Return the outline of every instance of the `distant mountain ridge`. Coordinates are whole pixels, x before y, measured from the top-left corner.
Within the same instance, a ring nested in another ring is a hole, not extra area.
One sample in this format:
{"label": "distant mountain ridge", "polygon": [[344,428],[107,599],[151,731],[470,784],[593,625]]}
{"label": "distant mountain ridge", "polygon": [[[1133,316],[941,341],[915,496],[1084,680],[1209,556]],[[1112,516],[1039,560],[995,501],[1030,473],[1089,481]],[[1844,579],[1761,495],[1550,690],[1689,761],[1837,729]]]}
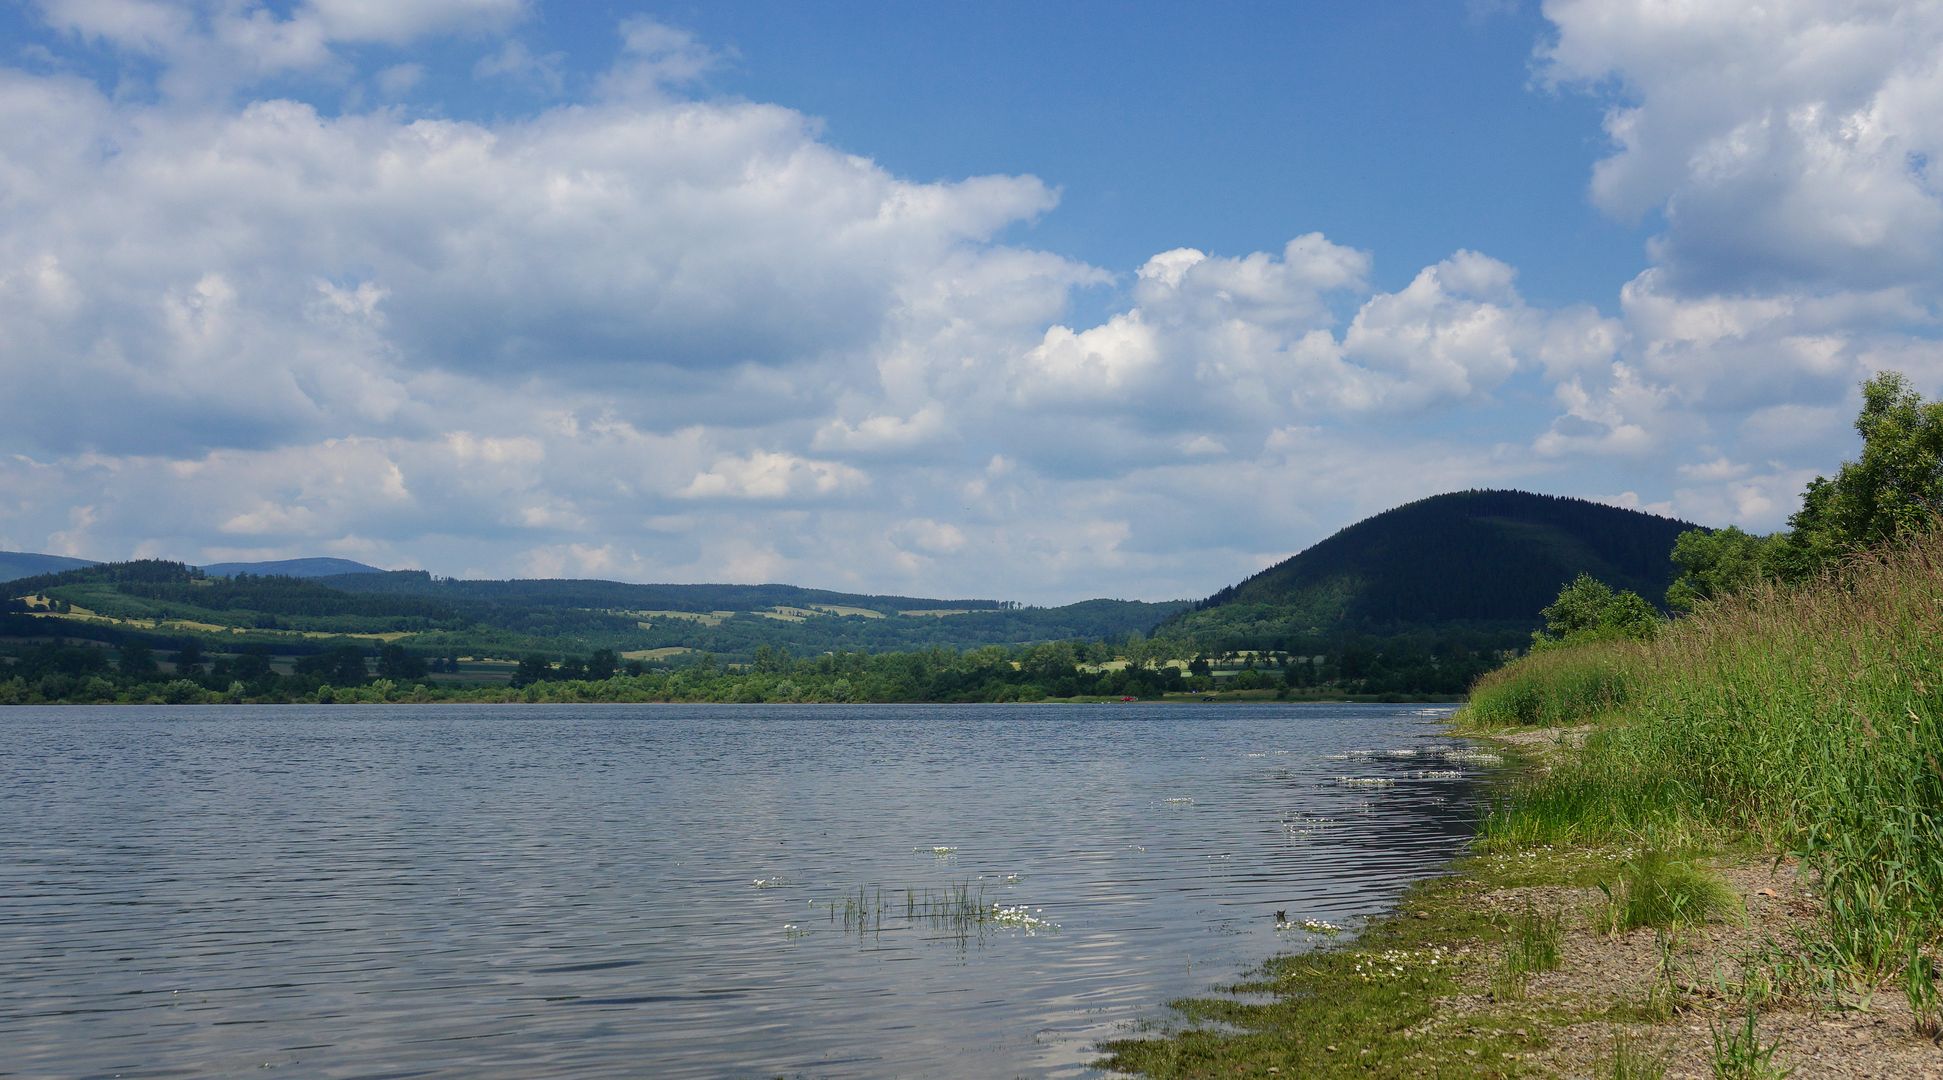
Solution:
{"label": "distant mountain ridge", "polygon": [[331,557],[306,558],[253,562],[231,562],[211,564],[202,567],[203,571],[211,576],[232,577],[240,573],[298,578],[319,578],[345,575],[382,574],[388,571],[350,560]]}
{"label": "distant mountain ridge", "polygon": [[0,582],[61,572],[96,565],[95,561],[39,553],[0,551]]}
{"label": "distant mountain ridge", "polygon": [[[354,574],[383,574],[385,570],[342,558],[317,557],[253,562],[231,562],[212,564],[200,568],[208,575],[218,577],[232,577],[239,573],[305,578],[313,578]],[[36,553],[0,551],[0,583],[103,564],[92,560]]]}
{"label": "distant mountain ridge", "polygon": [[440,578],[423,571],[394,571],[375,576],[325,576],[320,583],[349,592],[434,597],[460,601],[513,602],[561,607],[662,609],[697,612],[720,610],[755,611],[777,606],[832,605],[858,606],[890,615],[902,610],[1003,610],[1017,605],[989,599],[941,599],[891,595],[846,593],[784,584],[667,584],[619,582],[600,579],[556,579],[548,578],[474,579]]}
{"label": "distant mountain ridge", "polygon": [[1589,573],[1615,588],[1634,590],[1659,605],[1676,572],[1670,557],[1674,539],[1692,523],[1579,499],[1502,490],[1473,490],[1435,496],[1385,511],[1348,527],[1296,555],[1219,592],[1164,623],[1157,634],[1192,637],[1226,648],[1271,648],[1359,633],[1382,635],[1464,625],[1515,641],[1542,623],[1540,612],[1578,573]]}

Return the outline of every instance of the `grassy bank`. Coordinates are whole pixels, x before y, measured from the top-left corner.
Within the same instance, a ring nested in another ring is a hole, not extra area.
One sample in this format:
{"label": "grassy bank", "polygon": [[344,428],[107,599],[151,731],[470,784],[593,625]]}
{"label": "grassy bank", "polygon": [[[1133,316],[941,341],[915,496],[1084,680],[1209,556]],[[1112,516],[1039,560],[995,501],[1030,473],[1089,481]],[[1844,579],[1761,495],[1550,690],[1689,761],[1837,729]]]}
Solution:
{"label": "grassy bank", "polygon": [[1713,850],[1736,843],[1798,855],[1817,879],[1824,932],[1804,945],[1829,978],[1858,992],[1896,982],[1928,1023],[1936,1023],[1936,992],[1929,957],[1943,927],[1943,596],[1943,544],[1934,537],[1851,564],[1837,579],[1794,590],[1765,589],[1682,619],[1651,644],[1603,646],[1538,654],[1480,681],[1465,718],[1476,725],[1596,723],[1581,752],[1541,778],[1521,786],[1487,820],[1480,840],[1487,850],[1547,844],[1644,844],[1664,850]]}
{"label": "grassy bank", "polygon": [[1606,643],[1541,651],[1482,679],[1458,723],[1468,731],[1538,743],[1549,755],[1497,791],[1473,849],[1451,877],[1419,888],[1354,943],[1276,962],[1243,989],[1273,992],[1270,1002],[1219,999],[1181,1003],[1182,1029],[1108,1047],[1112,1067],[1158,1075],[1440,1075],[1779,1076],[1792,1064],[1808,1072],[1828,1045],[1865,1062],[1855,1075],[1899,1075],[1909,1068],[1943,1069],[1935,962],[1943,911],[1943,542],[1932,538],[1846,566],[1839,576],[1800,589],[1759,591],[1680,619],[1650,643]]}

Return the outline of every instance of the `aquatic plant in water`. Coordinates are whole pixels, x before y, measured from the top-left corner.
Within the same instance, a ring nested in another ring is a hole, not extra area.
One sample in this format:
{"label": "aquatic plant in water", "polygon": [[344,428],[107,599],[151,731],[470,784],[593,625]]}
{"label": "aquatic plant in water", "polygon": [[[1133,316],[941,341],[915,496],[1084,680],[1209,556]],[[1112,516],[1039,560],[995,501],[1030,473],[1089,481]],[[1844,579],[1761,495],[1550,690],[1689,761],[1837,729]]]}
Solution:
{"label": "aquatic plant in water", "polygon": [[990,910],[990,921],[996,925],[1021,929],[1029,933],[1054,930],[1058,929],[1057,925],[1042,918],[1039,914],[1044,909],[1029,909],[1023,906],[1008,907],[994,904]]}
{"label": "aquatic plant in water", "polygon": [[830,921],[860,933],[884,931],[887,921],[891,928],[925,926],[954,932],[962,936],[990,927],[1026,930],[1030,933],[1058,930],[1058,926],[1042,917],[1043,909],[1006,905],[987,899],[982,883],[975,891],[968,882],[936,891],[930,889],[870,890],[860,887],[854,896],[847,895],[841,902],[827,902]]}

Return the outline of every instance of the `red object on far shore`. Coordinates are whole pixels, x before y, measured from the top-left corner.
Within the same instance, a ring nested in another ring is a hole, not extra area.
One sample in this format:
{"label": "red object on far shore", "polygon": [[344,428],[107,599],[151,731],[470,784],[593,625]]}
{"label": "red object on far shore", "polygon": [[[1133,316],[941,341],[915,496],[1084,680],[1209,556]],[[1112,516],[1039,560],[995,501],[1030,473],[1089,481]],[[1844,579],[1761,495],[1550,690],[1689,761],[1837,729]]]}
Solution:
{"label": "red object on far shore", "polygon": [[1136,698],[1132,696],[1123,696],[1120,700],[1123,702],[1132,702],[1136,700]]}

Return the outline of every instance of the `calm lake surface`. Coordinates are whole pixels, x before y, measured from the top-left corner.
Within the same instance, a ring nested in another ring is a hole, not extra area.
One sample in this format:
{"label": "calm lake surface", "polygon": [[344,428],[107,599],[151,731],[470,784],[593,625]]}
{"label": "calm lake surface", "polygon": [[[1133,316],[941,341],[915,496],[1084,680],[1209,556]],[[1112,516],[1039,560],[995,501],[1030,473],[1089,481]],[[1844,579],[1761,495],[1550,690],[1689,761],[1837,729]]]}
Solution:
{"label": "calm lake surface", "polygon": [[[747,706],[11,708],[0,718],[0,1076],[197,1076],[278,1070],[308,1076],[1088,1076],[1096,1042],[1165,1015],[1164,1002],[1226,984],[1266,957],[1321,940],[1273,916],[1355,924],[1454,853],[1473,830],[1477,760],[1435,726],[1448,709],[1417,705]],[[975,908],[1023,906],[1052,930],[965,915],[959,889]]]}

